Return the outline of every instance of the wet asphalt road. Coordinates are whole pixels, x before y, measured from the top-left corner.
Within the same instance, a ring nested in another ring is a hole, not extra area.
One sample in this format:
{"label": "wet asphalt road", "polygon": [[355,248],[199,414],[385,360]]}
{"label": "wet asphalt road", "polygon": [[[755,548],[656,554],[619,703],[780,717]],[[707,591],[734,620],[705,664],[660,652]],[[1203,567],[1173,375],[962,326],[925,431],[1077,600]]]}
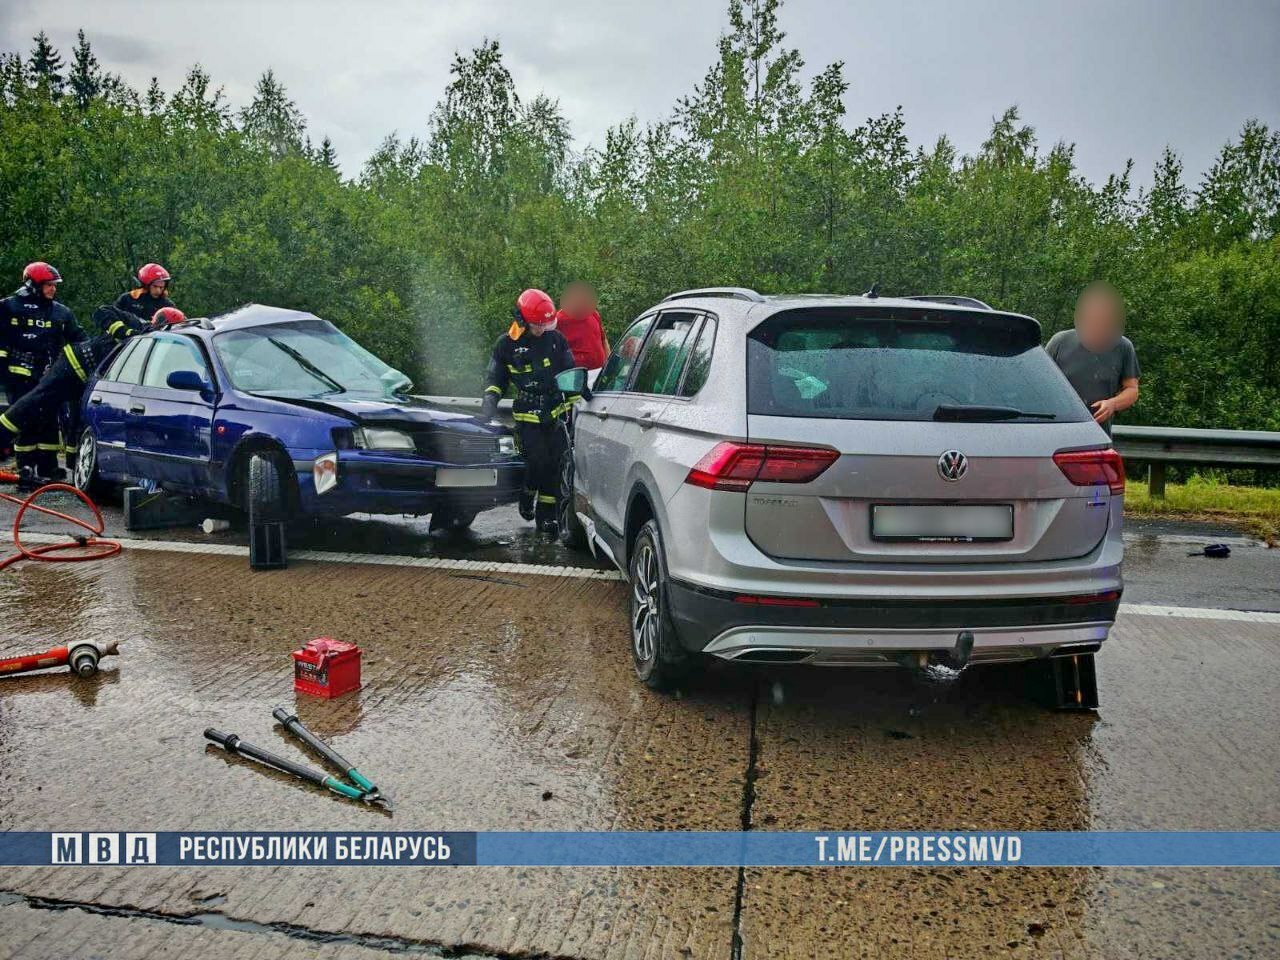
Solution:
{"label": "wet asphalt road", "polygon": [[[1185,524],[1154,521],[1129,521],[1126,527],[1125,602],[1280,612],[1280,549],[1272,549],[1230,527],[1203,523]],[[293,525],[289,532],[290,549],[591,567],[613,569],[608,563],[543,540],[535,534],[531,524],[520,519],[513,505],[480,514],[469,531],[431,534],[427,519],[364,516]],[[197,521],[182,526],[145,532],[125,532],[122,510],[108,505],[103,511],[108,535],[219,545],[247,546],[247,532],[240,524],[225,532],[207,535],[199,530]],[[1225,541],[1232,547],[1232,556],[1224,560],[1187,556],[1213,541]],[[35,531],[54,531],[61,528],[56,520],[34,517],[26,526]],[[0,524],[11,514],[0,504]]]}
{"label": "wet asphalt road", "polygon": [[[900,672],[714,669],[675,698],[648,693],[630,675],[623,587],[615,581],[513,573],[494,578],[386,565],[296,562],[286,571],[251,575],[243,558],[135,549],[101,564],[56,566],[25,563],[0,574],[0,652],[85,637],[126,638],[123,653],[91,682],[56,674],[6,678],[0,690],[0,829],[517,829],[541,830],[720,829],[1280,829],[1279,623],[1123,614],[1100,662],[1101,710],[1096,716],[1048,713],[1028,697],[1017,669],[968,670],[954,686],[931,686]],[[1280,954],[1280,872],[1273,870],[962,869],[263,869],[9,869],[0,876],[0,957],[145,956],[368,958],[402,953],[498,956],[732,958],[780,957],[1271,957]],[[1227,562],[1185,558],[1189,545],[1168,539],[1130,543],[1128,602],[1275,609],[1277,551],[1241,546]],[[200,737],[210,724],[290,754],[295,748],[271,727],[270,707],[295,704],[305,722],[395,794],[393,818],[227,758]],[[471,535],[439,539],[394,520],[296,532],[299,547],[563,564],[564,554],[492,514]],[[364,650],[363,690],[333,703],[293,697],[289,650],[322,633],[356,641]],[[164,539],[207,539],[200,533],[164,531]]]}

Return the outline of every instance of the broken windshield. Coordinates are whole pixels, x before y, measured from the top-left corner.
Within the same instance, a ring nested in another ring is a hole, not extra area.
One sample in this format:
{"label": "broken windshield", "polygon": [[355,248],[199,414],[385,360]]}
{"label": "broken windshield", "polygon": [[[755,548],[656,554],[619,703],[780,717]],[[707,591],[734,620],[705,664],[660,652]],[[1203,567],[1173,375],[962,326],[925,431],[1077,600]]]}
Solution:
{"label": "broken windshield", "polygon": [[413,386],[408,377],[385,363],[325,320],[312,319],[301,321],[250,327],[218,333],[213,339],[214,347],[236,389],[250,393],[304,398],[336,395],[342,393],[388,399],[408,391]]}

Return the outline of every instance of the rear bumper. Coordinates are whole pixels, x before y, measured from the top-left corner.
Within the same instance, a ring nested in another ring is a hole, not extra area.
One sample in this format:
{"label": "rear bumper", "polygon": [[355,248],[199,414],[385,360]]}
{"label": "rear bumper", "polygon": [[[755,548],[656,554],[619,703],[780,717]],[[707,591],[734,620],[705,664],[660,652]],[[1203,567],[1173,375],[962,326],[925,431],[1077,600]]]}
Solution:
{"label": "rear bumper", "polygon": [[1073,652],[1090,652],[1106,639],[1119,605],[1118,591],[1082,602],[1067,602],[1065,598],[970,601],[823,601],[817,606],[782,606],[734,600],[734,595],[677,582],[668,583],[669,606],[681,640],[687,648],[733,660],[868,665],[893,665],[903,661],[903,654],[938,653],[955,649],[962,633],[973,634],[973,663],[1023,660]]}

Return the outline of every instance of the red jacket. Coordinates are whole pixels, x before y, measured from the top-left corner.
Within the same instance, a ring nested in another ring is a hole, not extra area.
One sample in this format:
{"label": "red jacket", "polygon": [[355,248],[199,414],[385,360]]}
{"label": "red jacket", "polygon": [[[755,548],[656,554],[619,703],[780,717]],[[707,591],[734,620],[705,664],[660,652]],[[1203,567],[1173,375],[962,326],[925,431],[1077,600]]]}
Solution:
{"label": "red jacket", "polygon": [[590,371],[603,367],[607,356],[607,348],[601,319],[597,311],[593,311],[581,319],[572,318],[560,310],[557,314],[557,329],[568,342],[574,358],[575,365],[584,367]]}

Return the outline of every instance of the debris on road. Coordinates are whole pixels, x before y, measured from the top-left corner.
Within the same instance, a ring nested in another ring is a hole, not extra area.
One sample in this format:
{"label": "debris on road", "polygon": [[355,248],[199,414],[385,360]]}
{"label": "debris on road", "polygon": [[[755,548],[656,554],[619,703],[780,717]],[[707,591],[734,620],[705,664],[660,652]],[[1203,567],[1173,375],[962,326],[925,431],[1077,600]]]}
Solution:
{"label": "debris on road", "polygon": [[294,651],[292,655],[295,662],[295,690],[304,694],[332,699],[358,689],[361,684],[361,649],[355,644],[322,637],[307,642],[302,649]]}
{"label": "debris on road", "polygon": [[1201,550],[1190,551],[1187,555],[1191,557],[1202,556],[1217,559],[1228,558],[1231,554],[1231,549],[1227,544],[1221,543],[1213,543],[1204,546]]}

